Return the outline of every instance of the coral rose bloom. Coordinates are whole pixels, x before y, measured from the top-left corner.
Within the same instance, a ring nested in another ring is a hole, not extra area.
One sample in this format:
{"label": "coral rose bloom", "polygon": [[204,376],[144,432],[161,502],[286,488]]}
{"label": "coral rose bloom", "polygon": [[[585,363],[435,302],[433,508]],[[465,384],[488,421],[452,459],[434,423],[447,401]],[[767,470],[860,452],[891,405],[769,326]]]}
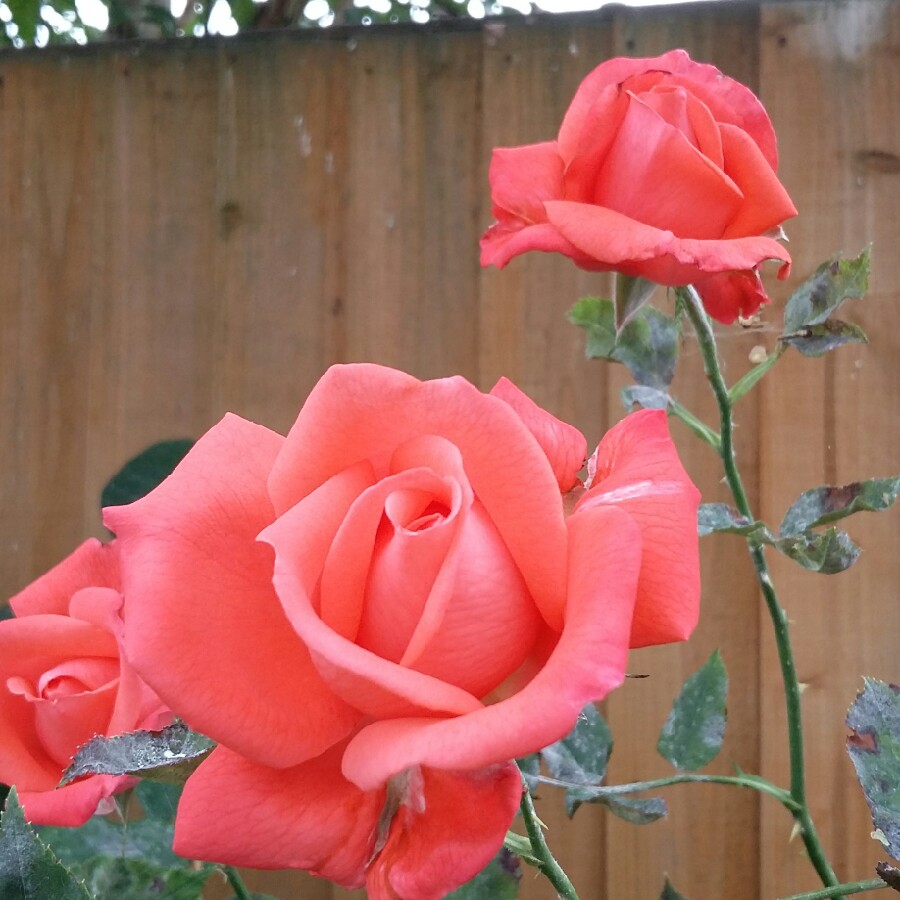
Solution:
{"label": "coral rose bloom", "polygon": [[674,50],[654,59],[617,58],[601,64],[583,80],[564,118],[557,140],[519,147],[495,149],[489,171],[496,222],[482,238],[481,264],[504,267],[513,257],[530,250],[563,253],[585,269],[615,271],[670,286],[695,284],[709,313],[726,324],[752,313],[767,300],[756,269],[764,259],[780,260],[780,278],[788,275],[790,255],[771,235],[797,211],[775,173],[778,160],[774,130],[762,105],[751,91],[712,66],[693,62],[683,50]]}
{"label": "coral rose bloom", "polygon": [[[476,874],[500,848],[521,799],[521,780],[512,759],[553,742],[571,730],[581,709],[622,682],[629,644],[685,639],[695,624],[698,605],[697,492],[680,466],[661,411],[638,412],[613,429],[599,448],[591,490],[578,486],[586,440],[541,409],[505,380],[487,396],[460,377],[427,382],[373,364],[330,368],[312,392],[287,438],[230,415],[204,436],[161,487],[131,506],[106,510],[106,520],[122,545],[129,605],[128,651],[136,666],[189,724],[220,743],[187,782],[177,815],[175,849],[186,856],[260,868],[303,868],[349,887],[366,886],[373,900],[440,898]],[[563,495],[576,489],[579,510],[566,519]]]}
{"label": "coral rose bloom", "polygon": [[0,782],[16,786],[27,818],[34,823],[64,826],[80,826],[98,810],[108,811],[108,798],[138,781],[128,776],[94,775],[56,789],[77,748],[96,735],[111,736],[138,729],[162,727],[172,719],[155,694],[138,677],[122,653],[124,629],[116,547],[90,539],[50,571],[10,599],[16,618],[0,622]]}

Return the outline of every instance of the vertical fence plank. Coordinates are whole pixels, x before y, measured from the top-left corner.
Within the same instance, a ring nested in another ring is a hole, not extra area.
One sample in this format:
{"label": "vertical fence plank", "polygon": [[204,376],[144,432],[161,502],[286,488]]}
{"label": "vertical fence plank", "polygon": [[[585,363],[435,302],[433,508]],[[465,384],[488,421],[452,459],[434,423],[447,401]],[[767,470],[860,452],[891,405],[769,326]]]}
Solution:
{"label": "vertical fence plank", "polygon": [[[898,469],[898,333],[894,324],[900,270],[895,248],[900,237],[896,215],[900,202],[900,131],[895,113],[900,82],[897,64],[900,7],[890,3],[821,4],[806,2],[764,8],[762,90],[781,135],[782,173],[801,214],[789,227],[795,264],[792,285],[808,275],[827,254],[854,255],[870,241],[874,242],[871,290],[866,300],[849,303],[845,318],[863,325],[871,340],[870,346],[849,345],[817,361],[787,357],[775,379],[764,387],[762,443],[764,513],[776,522],[798,492],[823,482],[842,483]],[[774,568],[793,627],[800,679],[807,685],[803,695],[810,791],[814,813],[841,878],[871,877],[873,860],[882,857],[879,845],[865,838],[872,826],[844,749],[844,714],[866,674],[897,680],[897,657],[894,639],[900,625],[896,593],[900,572],[896,548],[897,513],[853,517],[845,525],[866,550],[852,571],[828,578],[809,574],[778,560]],[[762,823],[764,896],[816,886],[797,841],[788,842],[789,824],[768,809]],[[771,646],[764,646],[763,765],[769,777],[786,778],[782,703]]]}

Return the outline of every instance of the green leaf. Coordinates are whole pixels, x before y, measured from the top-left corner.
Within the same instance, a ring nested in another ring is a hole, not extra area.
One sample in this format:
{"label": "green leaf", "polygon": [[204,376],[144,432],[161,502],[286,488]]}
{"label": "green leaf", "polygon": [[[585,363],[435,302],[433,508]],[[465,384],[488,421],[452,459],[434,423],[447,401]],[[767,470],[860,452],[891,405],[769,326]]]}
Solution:
{"label": "green leaf", "polygon": [[794,347],[804,355],[810,357],[818,357],[838,347],[851,342],[860,343],[868,343],[868,338],[862,329],[858,326],[838,320],[831,320],[818,324],[804,327],[794,332],[783,334],[780,339],[783,343]]}
{"label": "green leaf", "polygon": [[572,789],[567,792],[565,804],[567,814],[571,818],[582,803],[600,804],[605,806],[617,817],[636,825],[649,824],[666,816],[668,811],[665,801],[661,798],[640,798],[626,797],[614,788],[594,787]]}
{"label": "green leaf", "polygon": [[620,334],[624,328],[646,304],[656,289],[657,284],[640,277],[628,276],[616,272],[615,281],[615,325],[616,333]]}
{"label": "green leaf", "polygon": [[570,321],[587,331],[586,354],[589,358],[600,358],[625,364],[639,385],[665,390],[673,380],[680,342],[680,325],[676,320],[649,306],[643,307],[617,335],[615,324],[615,311],[612,301],[589,297],[578,301],[568,313]]}
{"label": "green leaf", "polygon": [[11,619],[15,617],[14,613],[11,607],[8,603],[0,603],[0,621],[8,619]]}
{"label": "green leaf", "polygon": [[455,900],[514,900],[518,895],[518,887],[521,877],[520,858],[504,847],[482,872],[473,879],[446,896],[447,900],[451,898]]}
{"label": "green leaf", "polygon": [[37,25],[43,21],[40,15],[40,8],[43,0],[7,0],[7,4],[12,14],[12,20],[19,29],[18,36],[27,44],[33,44],[35,39]]}
{"label": "green leaf", "polygon": [[93,900],[161,900],[201,900],[202,891],[212,869],[206,866],[198,870],[187,868],[168,868],[139,859],[102,857],[92,859],[80,865],[78,869]]}
{"label": "green leaf", "polygon": [[724,736],[728,682],[726,668],[717,649],[702,668],[688,678],[675,701],[661,732],[657,747],[659,753],[678,769],[691,771],[699,769],[711,762],[720,751]]}
{"label": "green leaf", "polygon": [[91,900],[88,891],[40,840],[25,819],[16,791],[13,787],[9,793],[0,823],[0,897],[7,900]]}
{"label": "green leaf", "polygon": [[738,380],[728,391],[729,400],[734,404],[749,392],[775,363],[781,358],[785,348],[780,343],[777,350],[768,355],[766,359],[757,365]]}
{"label": "green leaf", "polygon": [[705,503],[700,505],[698,512],[698,535],[703,536],[719,532],[739,534],[745,536],[754,535],[765,541],[769,535],[768,530],[764,524],[741,515],[737,510],[727,504],[721,503]]}
{"label": "green leaf", "polygon": [[807,532],[802,535],[783,537],[773,543],[776,548],[807,570],[824,574],[835,574],[845,570],[855,563],[861,552],[860,548],[854,543],[847,533],[831,527],[825,533]]}
{"label": "green leaf", "polygon": [[900,859],[900,686],[865,677],[864,687],[848,711],[846,723],[853,733],[847,737],[847,748],[870,809],[877,836],[894,859]]}
{"label": "green leaf", "polygon": [[660,900],[687,900],[684,896],[674,889],[669,880],[666,876],[664,887],[659,899]]}
{"label": "green leaf", "polygon": [[200,734],[192,731],[182,722],[177,722],[160,731],[136,731],[112,737],[95,737],[77,751],[72,763],[64,773],[61,786],[85,775],[96,774],[129,774],[147,778],[155,778],[172,783],[183,783],[215,746],[215,742]]}
{"label": "green leaf", "polygon": [[603,717],[593,705],[588,705],[582,711],[574,728],[565,738],[541,750],[540,754],[551,774],[559,780],[584,785],[596,785],[602,782],[613,746],[612,735]]}
{"label": "green leaf", "polygon": [[857,258],[848,260],[834,259],[821,265],[810,279],[798,288],[789,299],[785,309],[784,331],[787,336],[809,326],[822,324],[846,299],[864,296],[867,289],[870,266],[870,248],[866,248]]}
{"label": "green leaf", "polygon": [[823,486],[804,492],[787,511],[779,529],[781,536],[800,534],[810,528],[830,523],[860,511],[883,511],[891,507],[900,495],[900,477],[870,479],[841,486]]}
{"label": "green leaf", "polygon": [[189,439],[182,439],[159,442],[151,446],[125,464],[107,483],[101,492],[101,507],[126,505],[145,496],[167,478],[192,447],[193,441]]}
{"label": "green leaf", "polygon": [[134,791],[146,818],[165,823],[172,823],[175,819],[178,803],[183,790],[183,784],[170,784],[154,781],[144,780],[139,783]]}

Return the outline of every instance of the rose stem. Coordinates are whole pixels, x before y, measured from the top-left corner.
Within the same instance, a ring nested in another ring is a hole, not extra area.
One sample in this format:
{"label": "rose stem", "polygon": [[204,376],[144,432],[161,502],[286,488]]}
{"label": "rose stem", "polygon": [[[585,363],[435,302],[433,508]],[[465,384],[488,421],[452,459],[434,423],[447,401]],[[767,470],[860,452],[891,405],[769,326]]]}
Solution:
{"label": "rose stem", "polygon": [[523,792],[520,809],[534,856],[538,862],[538,866],[556,890],[559,897],[568,900],[578,900],[578,896],[573,885],[562,868],[553,856],[544,838],[540,821],[536,814],[531,796],[527,786],[523,784]]}
{"label": "rose stem", "polygon": [[[762,544],[751,535],[747,540],[754,568],[773,626],[781,670],[786,702],[791,778],[790,794],[799,808],[793,814],[811,862],[825,886],[833,886],[839,883],[822,846],[810,814],[806,798],[802,719],[800,692],[789,631],[787,614],[780,604],[770,576]],[[677,289],[694,328],[704,361],[705,373],[715,396],[720,416],[721,455],[727,481],[739,512],[750,519],[754,519],[737,465],[734,448],[732,406],[720,367],[712,325],[695,287],[689,286]]]}
{"label": "rose stem", "polygon": [[231,866],[223,866],[222,870],[235,893],[235,900],[252,900],[251,894],[248,891],[237,869]]}
{"label": "rose stem", "polygon": [[836,885],[817,891],[793,895],[783,900],[829,900],[834,897],[839,897],[886,888],[890,886],[880,879],[874,879]]}

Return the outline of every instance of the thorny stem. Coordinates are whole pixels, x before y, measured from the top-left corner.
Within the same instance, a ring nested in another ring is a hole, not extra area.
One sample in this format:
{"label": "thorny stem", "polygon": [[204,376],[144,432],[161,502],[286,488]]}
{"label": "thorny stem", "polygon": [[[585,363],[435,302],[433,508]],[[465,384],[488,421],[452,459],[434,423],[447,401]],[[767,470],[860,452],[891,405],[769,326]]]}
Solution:
{"label": "thorny stem", "polygon": [[[763,547],[751,534],[747,539],[754,568],[774,629],[786,701],[791,780],[790,794],[798,807],[793,814],[811,862],[825,886],[836,886],[839,882],[824,851],[810,814],[806,798],[800,687],[796,672],[786,613],[780,605],[768,570]],[[720,368],[713,329],[697,292],[691,285],[678,290],[695,331],[703,358],[705,373],[715,396],[720,416],[721,455],[727,481],[739,513],[754,519],[737,465],[733,441],[734,435],[731,399]]]}
{"label": "thorny stem", "polygon": [[829,900],[829,898],[846,896],[853,894],[877,890],[889,887],[883,880],[878,879],[867,880],[841,884],[812,892],[797,894],[783,899],[786,900]]}
{"label": "thorny stem", "polygon": [[247,889],[237,869],[231,866],[223,866],[222,870],[233,890],[235,895],[235,900],[252,900],[251,895]]}
{"label": "thorny stem", "polygon": [[[691,783],[709,783],[731,785],[755,790],[773,797],[794,814],[800,809],[789,792],[761,777],[712,775],[684,773],[678,775],[646,781],[598,787],[597,794],[603,796],[623,795],[654,790],[673,785]],[[550,777],[539,775],[538,780],[549,785],[574,790],[590,790],[592,786],[563,781]]]}
{"label": "thorny stem", "polygon": [[540,821],[537,816],[527,785],[523,785],[523,791],[520,810],[531,845],[533,854],[541,871],[551,883],[556,890],[559,897],[565,900],[579,900],[575,889],[565,872],[553,856],[544,838]]}

